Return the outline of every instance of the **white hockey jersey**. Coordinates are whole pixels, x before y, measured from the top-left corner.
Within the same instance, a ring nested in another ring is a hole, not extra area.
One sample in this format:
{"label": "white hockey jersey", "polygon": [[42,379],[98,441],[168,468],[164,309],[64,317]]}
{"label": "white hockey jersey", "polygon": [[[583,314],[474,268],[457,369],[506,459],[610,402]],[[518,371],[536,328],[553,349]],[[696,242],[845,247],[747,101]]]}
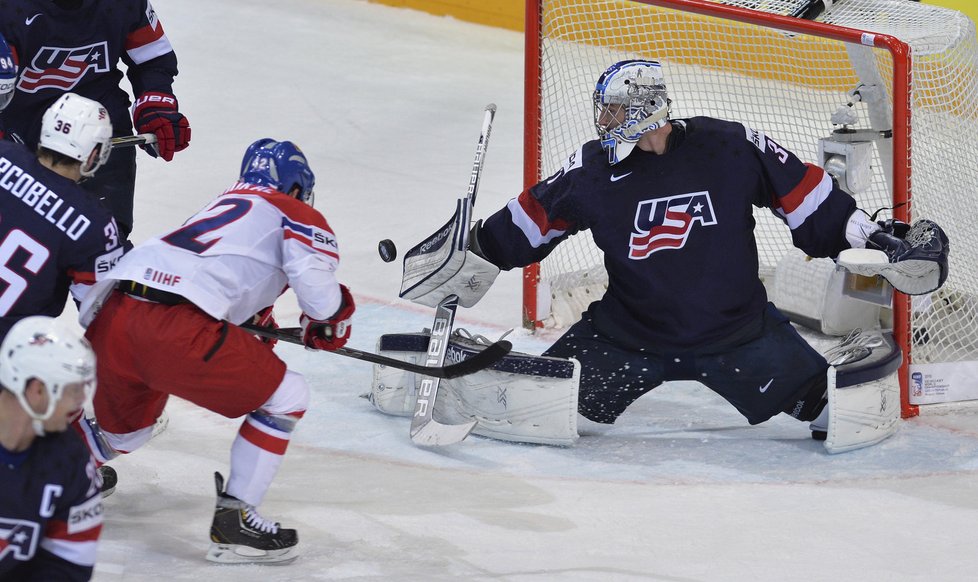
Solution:
{"label": "white hockey jersey", "polygon": [[116,282],[128,280],[180,295],[214,318],[240,324],[251,319],[256,312],[272,304],[289,285],[295,292],[301,309],[313,319],[327,319],[339,309],[341,296],[335,273],[339,260],[336,238],[322,214],[304,203],[270,188],[239,182],[173,231],[143,242],[124,256],[110,272],[108,281],[98,283],[80,308],[82,324],[87,326]]}

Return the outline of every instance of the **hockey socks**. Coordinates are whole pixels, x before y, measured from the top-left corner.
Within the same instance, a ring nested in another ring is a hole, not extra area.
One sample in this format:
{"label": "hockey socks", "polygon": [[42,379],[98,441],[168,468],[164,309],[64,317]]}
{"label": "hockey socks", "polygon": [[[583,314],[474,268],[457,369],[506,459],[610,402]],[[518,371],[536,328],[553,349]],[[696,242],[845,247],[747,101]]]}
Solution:
{"label": "hockey socks", "polygon": [[304,411],[295,412],[279,415],[256,411],[246,416],[232,445],[231,452],[231,474],[228,481],[228,493],[239,499],[256,506],[260,504],[273,479],[281,463],[296,423],[303,415]]}

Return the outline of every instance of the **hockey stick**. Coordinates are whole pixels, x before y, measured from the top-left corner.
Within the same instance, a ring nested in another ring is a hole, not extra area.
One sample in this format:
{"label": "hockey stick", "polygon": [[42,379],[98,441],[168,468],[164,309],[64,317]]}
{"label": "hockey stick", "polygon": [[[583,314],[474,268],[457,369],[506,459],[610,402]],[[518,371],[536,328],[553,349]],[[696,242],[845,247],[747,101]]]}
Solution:
{"label": "hockey stick", "polygon": [[[423,376],[419,385],[410,430],[410,439],[418,445],[433,446],[453,444],[465,439],[478,422],[473,420],[459,424],[449,424],[441,423],[433,417],[434,408],[440,382],[440,378],[422,371]],[[450,295],[438,304],[430,335],[425,364],[426,369],[434,370],[443,365],[448,350],[449,340],[458,304],[458,296]]]}
{"label": "hockey stick", "polygon": [[[460,362],[446,366],[440,364],[436,367],[415,364],[369,352],[343,347],[331,352],[343,356],[420,374],[449,379],[467,375],[482,370],[495,364],[511,351],[512,347],[510,341],[502,340],[490,345],[477,354]],[[259,336],[304,346],[300,328],[268,328],[244,322],[240,327]]]}
{"label": "hockey stick", "polygon": [[111,139],[111,144],[113,148],[120,147],[128,147],[153,144],[157,143],[157,138],[155,134],[149,133],[136,135],[116,137]]}
{"label": "hockey stick", "polygon": [[[445,424],[438,421],[433,416],[435,404],[438,395],[439,377],[425,376],[419,387],[410,430],[410,437],[414,443],[427,446],[454,444],[466,438],[478,422],[473,420],[460,424]],[[426,365],[434,367],[443,365],[458,304],[458,296],[450,295],[437,304],[430,337]],[[496,110],[496,104],[489,104],[485,107],[483,122],[470,175],[462,219],[471,211],[476,198],[492,124]],[[459,239],[455,244],[459,244],[461,252],[466,252],[468,245],[467,237],[471,224],[471,214],[468,218],[469,224],[462,228]]]}
{"label": "hockey stick", "polygon": [[810,0],[804,3],[789,14],[789,16],[813,21],[817,18],[829,7],[834,3],[830,0]]}
{"label": "hockey stick", "polygon": [[825,10],[841,0],[799,0],[794,7],[786,6],[785,0],[759,0],[756,2],[748,4],[741,2],[720,2],[720,3],[778,15],[810,20],[816,20]]}

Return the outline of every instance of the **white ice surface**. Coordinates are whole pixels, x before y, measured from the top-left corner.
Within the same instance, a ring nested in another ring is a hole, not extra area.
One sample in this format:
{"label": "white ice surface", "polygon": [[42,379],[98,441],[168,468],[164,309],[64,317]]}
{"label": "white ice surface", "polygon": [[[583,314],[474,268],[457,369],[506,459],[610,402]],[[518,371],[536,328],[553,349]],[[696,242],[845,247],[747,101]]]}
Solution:
{"label": "white ice surface", "polygon": [[[894,438],[867,450],[829,457],[801,423],[781,417],[754,428],[711,392],[692,384],[663,386],[641,399],[605,434],[583,437],[574,448],[512,445],[473,437],[458,445],[439,449],[415,448],[408,439],[408,419],[381,415],[359,396],[369,390],[371,367],[361,362],[281,344],[276,350],[313,386],[312,405],[295,434],[280,472],[261,509],[263,514],[299,530],[303,556],[285,567],[217,566],[204,561],[214,497],[212,473],[227,470],[229,447],[239,423],[175,400],[169,404],[170,428],[144,448],[113,463],[120,475],[119,489],[108,500],[95,580],[291,581],[296,580],[499,580],[810,581],[977,580],[978,562],[974,533],[978,519],[978,417],[967,410],[906,420]],[[341,276],[359,302],[350,346],[372,351],[380,333],[416,331],[429,324],[432,310],[397,301],[401,262],[382,264],[376,253],[376,241],[391,237],[402,253],[449,218],[456,197],[464,194],[484,104],[494,101],[499,107],[475,216],[483,218],[520,192],[521,184],[523,35],[354,0],[156,0],[155,5],[180,58],[181,73],[174,88],[193,127],[193,145],[168,164],[139,155],[135,241],[175,226],[234,181],[245,145],[260,137],[288,138],[303,146],[317,174],[317,203],[339,236],[342,255]],[[480,306],[459,313],[460,326],[492,336],[519,325],[520,274],[504,273]],[[539,354],[555,336],[532,336],[518,330],[511,338],[520,350]],[[294,301],[283,300],[276,313],[286,326],[298,317]]]}

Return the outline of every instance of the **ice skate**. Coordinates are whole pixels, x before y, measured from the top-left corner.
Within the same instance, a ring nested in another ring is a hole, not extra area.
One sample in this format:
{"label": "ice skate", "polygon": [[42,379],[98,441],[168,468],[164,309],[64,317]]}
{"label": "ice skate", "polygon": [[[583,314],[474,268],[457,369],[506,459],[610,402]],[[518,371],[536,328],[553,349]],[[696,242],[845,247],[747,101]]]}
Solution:
{"label": "ice skate", "polygon": [[279,523],[267,520],[258,514],[256,508],[224,492],[224,479],[220,473],[215,473],[215,481],[217,492],[217,501],[215,513],[210,532],[212,543],[206,557],[210,561],[220,563],[256,563],[279,564],[291,562],[298,556],[297,548],[298,540],[296,530],[281,528]]}

